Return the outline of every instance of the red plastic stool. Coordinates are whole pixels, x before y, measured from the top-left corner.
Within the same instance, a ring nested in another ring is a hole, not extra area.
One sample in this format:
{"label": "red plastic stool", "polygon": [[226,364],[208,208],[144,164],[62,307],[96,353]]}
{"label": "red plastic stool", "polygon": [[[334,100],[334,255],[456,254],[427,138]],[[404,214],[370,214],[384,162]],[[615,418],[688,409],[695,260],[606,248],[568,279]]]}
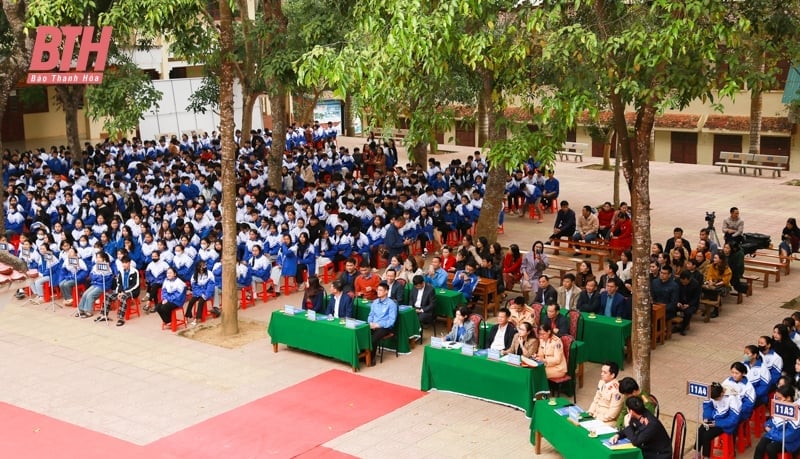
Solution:
{"label": "red plastic stool", "polygon": [[[777,459],[794,459],[794,458],[793,454],[787,451],[788,452],[779,453],[777,457],[779,458]],[[762,458],[764,459],[768,459],[768,456],[765,452]]]}
{"label": "red plastic stool", "polygon": [[44,282],[43,285],[43,294],[44,302],[50,302],[54,298],[61,298],[61,293],[60,288],[57,286],[52,287],[52,296],[51,293],[51,286],[50,282]]}
{"label": "red plastic stool", "polygon": [[135,313],[137,317],[141,317],[140,308],[141,306],[139,297],[133,298],[127,298],[126,300],[127,308],[126,306],[125,317],[126,321],[130,320],[131,316]]}
{"label": "red plastic stool", "polygon": [[83,294],[86,290],[85,286],[81,284],[72,287],[73,301],[73,307],[77,307],[78,304]]}
{"label": "red plastic stool", "polygon": [[750,420],[740,423],[737,432],[736,445],[739,453],[744,453],[746,449],[752,446],[750,431],[750,426],[749,421]]}
{"label": "red plastic stool", "polygon": [[[178,326],[182,325],[187,329],[187,325],[182,306],[173,309],[171,315],[171,320],[170,324],[162,324],[162,330],[168,327],[170,327],[173,333],[177,331]],[[178,313],[180,313],[180,320],[178,317]]]}
{"label": "red plastic stool", "polygon": [[335,269],[334,264],[331,262],[322,266],[322,275],[323,283],[327,283],[332,282],[335,278]]}
{"label": "red plastic stool", "polygon": [[[250,305],[255,306],[256,297],[255,297],[252,286],[246,286],[241,288],[240,308],[243,310],[247,308],[249,304]],[[249,294],[249,300],[248,297],[248,292]]]}
{"label": "red plastic stool", "polygon": [[101,311],[103,310],[103,306],[105,303],[105,294],[104,292],[94,301],[93,306],[93,310],[96,311]]}
{"label": "red plastic stool", "polygon": [[[261,290],[258,295],[261,300],[266,303],[270,297],[277,298],[277,296],[272,279],[268,279],[261,283]],[[273,289],[270,292],[270,286]]]}
{"label": "red plastic stool", "polygon": [[388,267],[389,262],[388,259],[378,254],[376,258],[376,269],[382,269]]}
{"label": "red plastic stool", "polygon": [[554,198],[551,200],[551,204],[550,209],[552,213],[557,213],[559,208],[558,202],[556,198]]}
{"label": "red plastic stool", "polygon": [[[299,291],[299,290],[295,276],[282,276],[283,282],[281,288],[281,292],[286,295],[288,295],[295,291]],[[288,282],[291,280],[293,285]]]}
{"label": "red plastic stool", "polygon": [[712,443],[711,452],[710,457],[715,458],[730,459],[734,459],[735,455],[735,449],[732,434],[724,433],[715,438]]}
{"label": "red plastic stool", "polygon": [[497,232],[499,234],[504,234],[504,224],[500,224],[498,227]]}
{"label": "red plastic stool", "polygon": [[460,241],[460,237],[459,236],[458,231],[452,230],[454,231],[449,231],[447,234],[446,241],[446,245],[451,246],[449,247],[454,247],[458,245]]}
{"label": "red plastic stool", "polygon": [[764,431],[764,427],[766,420],[766,405],[759,405],[755,407],[753,412],[749,421],[750,425],[750,429],[753,434],[754,438],[759,438],[763,435]]}

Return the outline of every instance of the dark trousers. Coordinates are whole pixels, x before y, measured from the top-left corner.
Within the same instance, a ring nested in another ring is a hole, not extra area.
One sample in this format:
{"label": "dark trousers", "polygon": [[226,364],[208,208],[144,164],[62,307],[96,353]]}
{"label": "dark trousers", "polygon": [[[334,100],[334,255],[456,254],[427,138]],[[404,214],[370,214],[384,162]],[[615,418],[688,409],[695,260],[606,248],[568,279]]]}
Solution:
{"label": "dark trousers", "polygon": [[[202,296],[198,295],[199,296],[192,296],[187,305],[185,316],[186,318],[190,318],[195,317],[202,320],[205,309],[206,300]],[[193,309],[196,304],[196,310],[195,314],[192,313]]]}
{"label": "dark trousers", "polygon": [[158,284],[152,283],[154,284],[150,284],[147,286],[147,290],[149,297],[149,301],[151,301],[155,303],[158,303],[158,292],[160,288],[161,290],[162,284]]}
{"label": "dark trousers", "polygon": [[707,429],[701,425],[697,431],[697,437],[701,450],[701,454],[704,456],[710,456],[711,449],[711,445],[714,439],[725,432],[720,427],[710,427]]}
{"label": "dark trousers", "polygon": [[372,348],[374,353],[378,348],[378,344],[383,338],[391,333],[393,333],[392,329],[386,328],[378,328],[372,330]]}
{"label": "dark trousers", "polygon": [[[782,448],[782,443],[779,441],[773,441],[769,439],[764,435],[757,444],[755,448],[754,457],[758,458],[762,458],[766,454],[767,459],[776,459],[778,458]],[[792,457],[796,457],[796,454],[792,453]]]}
{"label": "dark trousers", "polygon": [[172,310],[182,307],[173,303],[167,302],[169,303],[157,303],[155,308],[157,313],[158,313],[164,323],[170,323],[172,319]]}

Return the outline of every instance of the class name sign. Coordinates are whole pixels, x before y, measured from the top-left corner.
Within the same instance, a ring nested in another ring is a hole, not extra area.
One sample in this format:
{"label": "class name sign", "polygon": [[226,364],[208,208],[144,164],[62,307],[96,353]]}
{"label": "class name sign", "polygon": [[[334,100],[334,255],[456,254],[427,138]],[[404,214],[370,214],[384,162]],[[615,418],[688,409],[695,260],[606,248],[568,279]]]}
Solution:
{"label": "class name sign", "polygon": [[709,395],[709,385],[704,383],[692,381],[687,381],[687,385],[686,394],[690,396],[697,397],[703,399],[708,399]]}
{"label": "class name sign", "polygon": [[[101,27],[98,36],[98,41],[95,41],[95,26],[39,26],[36,30],[36,36],[31,55],[31,63],[26,80],[27,84],[36,85],[67,84],[101,84],[103,80],[103,72],[106,67],[111,39],[112,27]],[[89,72],[89,63],[93,54],[95,59]],[[73,58],[76,64],[73,68]]]}

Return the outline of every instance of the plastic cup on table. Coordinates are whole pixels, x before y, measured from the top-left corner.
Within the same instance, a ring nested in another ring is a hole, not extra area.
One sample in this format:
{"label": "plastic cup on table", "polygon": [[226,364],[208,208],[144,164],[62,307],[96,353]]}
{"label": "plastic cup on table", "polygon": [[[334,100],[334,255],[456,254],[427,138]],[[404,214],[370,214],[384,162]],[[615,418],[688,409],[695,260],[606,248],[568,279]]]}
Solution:
{"label": "plastic cup on table", "polygon": [[590,319],[594,319],[596,318],[596,314],[594,312],[590,312],[592,313],[589,313],[588,318]]}
{"label": "plastic cup on table", "polygon": [[622,319],[621,317],[617,317],[615,321],[617,323],[622,323]]}

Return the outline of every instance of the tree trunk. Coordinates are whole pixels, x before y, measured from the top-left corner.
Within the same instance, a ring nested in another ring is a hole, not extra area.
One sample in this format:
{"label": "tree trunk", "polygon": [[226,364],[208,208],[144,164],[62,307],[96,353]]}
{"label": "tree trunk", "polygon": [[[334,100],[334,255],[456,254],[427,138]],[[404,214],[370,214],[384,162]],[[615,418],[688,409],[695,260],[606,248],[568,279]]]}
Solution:
{"label": "tree trunk", "polygon": [[611,168],[610,163],[611,143],[616,136],[614,135],[615,131],[613,129],[609,129],[608,133],[603,140],[603,163],[602,170],[608,170]]}
{"label": "tree trunk", "polygon": [[354,116],[353,102],[352,95],[348,92],[347,96],[346,94],[343,110],[344,121],[343,121],[344,125],[342,131],[345,135],[351,137],[355,136]]}
{"label": "tree trunk", "polygon": [[[83,101],[86,87],[83,85],[58,85],[54,87],[60,108],[64,111],[67,142],[71,152],[75,155],[79,155],[82,150],[80,139],[78,121],[78,111],[83,105]],[[114,133],[109,133],[109,135],[114,135]]]}
{"label": "tree trunk", "polygon": [[652,306],[650,291],[649,258],[651,239],[650,227],[649,164],[650,134],[654,123],[656,108],[649,104],[639,110],[637,123],[635,151],[630,158],[632,164],[631,193],[633,220],[633,266],[632,270],[633,296],[633,318],[632,343],[634,375],[643,391],[650,391],[651,318]]}
{"label": "tree trunk", "polygon": [[[287,128],[289,105],[288,101],[289,89],[282,81],[269,81],[268,85],[273,89],[270,99],[273,121],[273,143],[271,151],[267,158],[268,172],[268,187],[278,190],[281,188],[281,174],[282,160],[285,149],[285,141]],[[272,26],[272,41],[277,42],[285,38],[288,27],[288,20],[282,11],[282,0],[262,0],[262,10],[264,21]]]}
{"label": "tree trunk", "polygon": [[[763,82],[759,80],[750,90],[751,103],[750,107],[749,142],[748,154],[760,154],[760,145],[762,118],[763,92]],[[765,69],[765,63],[766,59],[763,51],[756,51],[754,54],[754,64],[757,73],[764,73]]]}
{"label": "tree trunk", "polygon": [[235,196],[236,196],[236,156],[235,147],[232,141],[234,137],[234,110],[233,101],[234,65],[231,59],[234,54],[234,44],[232,12],[228,2],[223,0],[219,3],[220,17],[220,52],[222,57],[221,64],[219,97],[222,165],[222,210],[223,244],[222,262],[223,267],[221,295],[222,323],[222,334],[226,336],[239,334],[238,319],[238,304],[236,280],[236,272],[237,260]]}
{"label": "tree trunk", "polygon": [[258,100],[259,94],[248,92],[244,95],[242,119],[240,128],[242,131],[244,137],[248,137],[253,125],[253,111],[255,104]]}
{"label": "tree trunk", "polygon": [[314,109],[320,98],[322,91],[314,88],[313,93],[311,100],[306,103],[307,99],[303,98],[304,102],[300,105],[300,109],[297,117],[302,123],[309,122],[313,121],[314,115]]}
{"label": "tree trunk", "polygon": [[620,155],[616,153],[615,157],[614,174],[613,195],[613,199],[614,207],[617,208],[620,202],[620,186],[619,182],[621,162],[620,161]]}
{"label": "tree trunk", "polygon": [[270,97],[270,102],[273,120],[273,144],[267,158],[268,172],[268,183],[269,187],[276,190],[280,190],[282,177],[281,171],[282,165],[282,161],[285,151],[285,142],[287,127],[287,117],[286,97],[285,93],[282,89],[284,86],[280,83],[277,87],[282,88],[276,94]]}
{"label": "tree trunk", "polygon": [[423,168],[427,168],[427,162],[428,150],[429,142],[420,142],[415,145],[407,147],[407,150],[409,154],[409,160],[413,163],[421,164]]}
{"label": "tree trunk", "polygon": [[[505,180],[507,175],[506,164],[499,162],[493,161],[488,173],[485,195],[479,218],[477,222],[477,235],[487,237],[489,244],[496,242],[499,215],[503,207],[503,199],[505,187]],[[485,123],[488,136],[489,147],[493,142],[503,138],[505,132],[497,126],[498,111],[493,102],[494,80],[489,71],[483,71],[482,76],[483,84],[480,96],[486,107]]]}
{"label": "tree trunk", "polygon": [[487,101],[483,97],[479,97],[478,100],[477,114],[478,124],[478,146],[483,147],[489,138],[489,116],[488,112],[491,99]]}

